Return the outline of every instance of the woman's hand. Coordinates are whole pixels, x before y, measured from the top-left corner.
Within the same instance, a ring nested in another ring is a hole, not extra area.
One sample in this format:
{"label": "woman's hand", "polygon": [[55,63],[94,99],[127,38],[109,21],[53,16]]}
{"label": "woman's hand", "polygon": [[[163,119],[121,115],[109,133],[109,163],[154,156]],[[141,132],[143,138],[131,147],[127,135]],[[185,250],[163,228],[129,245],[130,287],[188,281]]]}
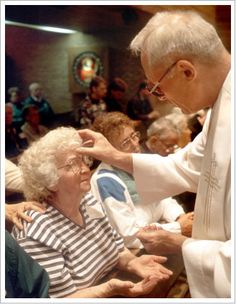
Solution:
{"label": "woman's hand", "polygon": [[129,281],[122,281],[118,279],[111,279],[111,280],[107,282],[108,286],[108,295],[111,297],[117,295],[117,296],[132,297],[138,297],[140,296],[149,294],[154,288],[159,280],[156,276],[150,276],[137,283],[133,283]]}
{"label": "woman's hand", "polygon": [[13,223],[14,224],[21,230],[23,229],[22,220],[24,220],[28,222],[32,222],[32,218],[26,215],[24,212],[28,210],[33,210],[41,212],[45,212],[45,209],[42,204],[35,202],[21,202],[23,203],[11,204],[5,204],[5,213],[6,219]]}
{"label": "woman's hand", "polygon": [[169,270],[160,264],[166,262],[167,258],[162,256],[148,255],[143,255],[139,257],[135,257],[134,259],[130,260],[127,266],[127,270],[134,273],[143,278],[145,278],[151,276],[155,276],[158,281],[168,279],[173,273]]}

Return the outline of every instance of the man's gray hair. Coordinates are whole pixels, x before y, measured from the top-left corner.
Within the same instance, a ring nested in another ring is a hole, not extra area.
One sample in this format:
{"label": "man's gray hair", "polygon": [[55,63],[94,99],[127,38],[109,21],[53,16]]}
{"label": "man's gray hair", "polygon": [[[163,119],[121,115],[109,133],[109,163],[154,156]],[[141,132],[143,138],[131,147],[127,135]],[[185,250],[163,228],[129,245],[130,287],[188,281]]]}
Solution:
{"label": "man's gray hair", "polygon": [[81,147],[82,141],[75,128],[69,127],[60,127],[51,131],[34,143],[24,152],[20,159],[19,164],[22,173],[23,181],[23,191],[27,200],[34,200],[40,202],[46,201],[48,197],[52,194],[51,188],[57,184],[58,180],[58,171],[56,163],[57,156],[70,151],[74,151],[80,147]]}
{"label": "man's gray hair", "polygon": [[187,59],[185,60],[196,58],[201,62],[206,63],[214,62],[218,57],[224,48],[223,44],[214,27],[206,21],[198,14],[192,11],[167,11],[157,13],[152,17],[146,25],[136,36],[133,40],[130,45],[131,50],[137,55],[142,52],[147,58],[149,66],[154,66],[158,64],[168,65],[180,59]]}

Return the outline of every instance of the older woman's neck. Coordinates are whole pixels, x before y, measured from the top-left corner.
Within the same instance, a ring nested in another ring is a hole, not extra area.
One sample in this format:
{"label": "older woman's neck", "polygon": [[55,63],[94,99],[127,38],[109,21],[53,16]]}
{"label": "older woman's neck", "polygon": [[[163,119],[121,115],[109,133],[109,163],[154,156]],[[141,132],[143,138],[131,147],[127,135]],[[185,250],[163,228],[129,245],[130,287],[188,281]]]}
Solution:
{"label": "older woman's neck", "polygon": [[80,202],[82,198],[82,195],[81,197],[75,196],[77,197],[65,196],[64,197],[60,196],[59,198],[57,195],[51,203],[51,205],[55,208],[61,213],[68,218],[73,221],[77,224],[81,225],[83,224],[83,220],[79,210]]}

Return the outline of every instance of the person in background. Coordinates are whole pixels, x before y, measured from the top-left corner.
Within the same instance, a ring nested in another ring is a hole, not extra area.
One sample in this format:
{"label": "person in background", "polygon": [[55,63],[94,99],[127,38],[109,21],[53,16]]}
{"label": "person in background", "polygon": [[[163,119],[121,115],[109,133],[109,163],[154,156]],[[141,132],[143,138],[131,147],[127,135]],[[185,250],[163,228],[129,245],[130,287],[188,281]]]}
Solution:
{"label": "person in background", "polygon": [[195,140],[193,139],[201,132],[206,118],[207,112],[207,110],[201,110],[196,113],[190,116],[188,120],[188,126],[192,133],[191,134],[191,140]]}
{"label": "person in background", "polygon": [[42,85],[36,82],[29,84],[29,89],[30,95],[24,102],[24,106],[33,105],[37,106],[39,111],[41,124],[46,126],[50,128],[53,124],[55,117],[54,111],[49,103],[43,96],[43,90]]}
{"label": "person in background", "polygon": [[8,97],[9,101],[13,106],[13,125],[17,132],[20,133],[20,127],[23,125],[24,121],[22,115],[22,111],[24,106],[23,101],[22,102],[20,91],[18,87],[10,87],[7,92],[8,92]]}
{"label": "person in background", "polygon": [[179,139],[177,145],[181,148],[185,147],[190,141],[191,143],[191,130],[189,129],[188,122],[188,115],[186,115],[182,113],[179,111],[174,111],[174,112],[167,115],[164,117],[171,123],[175,125],[176,130],[178,130],[179,134]]}
{"label": "person in background", "polygon": [[[23,230],[13,227],[13,235],[23,249],[47,271],[50,280],[49,297],[64,297],[80,298],[109,297],[120,295],[130,297],[137,296],[149,293],[156,285],[160,281],[167,279],[173,273],[159,263],[165,262],[167,258],[150,255],[143,255],[137,258],[125,247],[121,238],[115,230],[111,227],[101,204],[90,192],[90,172],[85,159],[76,151],[81,147],[82,141],[74,128],[61,127],[51,131],[30,146],[21,157],[19,164],[22,174],[25,198],[29,201],[35,200],[45,205],[46,211],[43,213],[35,211],[27,211],[25,215],[32,216],[33,222],[23,224]],[[114,268],[129,271],[143,278],[137,283],[112,279],[100,284],[100,280]]]}
{"label": "person in background", "polygon": [[182,252],[190,290],[191,297],[198,298],[231,298],[231,147],[231,59],[230,55],[225,48],[214,27],[193,11],[160,11],[154,15],[146,25],[131,42],[131,50],[141,56],[141,62],[148,80],[150,93],[164,97],[173,104],[179,106],[184,113],[190,114],[210,106],[210,112],[204,124],[202,132],[193,141],[176,153],[164,157],[149,154],[125,153],[114,148],[101,134],[88,130],[78,131],[85,144],[78,151],[84,155],[89,155],[124,170],[134,175],[138,192],[144,200],[149,201],[175,195],[187,191],[197,192],[194,213],[192,238],[162,230],[147,232],[140,232],[138,236],[149,252]]}
{"label": "person in background", "polygon": [[178,145],[180,134],[173,123],[169,120],[164,117],[161,117],[152,123],[149,127],[147,131],[147,139],[145,143],[145,146],[143,146],[144,152],[149,153],[157,153],[162,156],[166,156],[170,154],[170,153],[174,153],[178,149]]}
{"label": "person in background", "polygon": [[107,86],[106,82],[104,78],[100,76],[95,76],[91,81],[89,87],[89,92],[85,99],[81,101],[78,111],[79,123],[81,128],[90,128],[95,118],[106,111],[107,107],[105,102],[104,99],[107,93]]}
{"label": "person in background", "polygon": [[124,96],[126,91],[128,87],[127,83],[122,79],[118,77],[116,77],[109,83],[107,95],[105,99],[105,101],[107,105],[107,110],[108,112],[115,111],[125,112],[126,105],[125,104]]}
{"label": "person in background", "polygon": [[[186,214],[181,206],[173,199],[169,198],[159,201],[154,201],[148,204],[140,198],[137,192],[133,176],[124,171],[105,163],[101,163],[92,176],[91,181],[92,193],[101,200],[106,211],[110,222],[124,240],[126,247],[131,248],[143,248],[141,242],[136,238],[136,234],[141,227],[151,224],[176,233],[182,233],[191,237],[193,214]],[[123,152],[136,153],[140,153],[141,149],[139,143],[139,133],[135,131],[134,122],[127,116],[120,112],[111,112],[99,117],[99,123],[95,122],[93,128],[96,132],[101,132],[114,147]],[[162,224],[157,222],[163,222]]]}
{"label": "person in background", "polygon": [[13,125],[13,106],[10,102],[5,105],[5,156],[10,159],[15,160],[18,155],[28,146],[28,143],[26,139],[22,133],[18,133],[14,126]]}
{"label": "person in background", "polygon": [[137,93],[128,103],[126,112],[129,117],[134,120],[140,120],[149,124],[160,117],[160,113],[156,110],[154,110],[148,97],[150,95],[146,88],[147,83],[148,82],[144,81],[139,84],[139,87]]}
{"label": "person in background", "polygon": [[49,130],[44,126],[40,124],[40,117],[38,107],[34,105],[29,105],[24,107],[22,114],[25,121],[24,125],[21,128],[21,129],[25,136],[29,144],[38,139],[42,136],[46,134]]}

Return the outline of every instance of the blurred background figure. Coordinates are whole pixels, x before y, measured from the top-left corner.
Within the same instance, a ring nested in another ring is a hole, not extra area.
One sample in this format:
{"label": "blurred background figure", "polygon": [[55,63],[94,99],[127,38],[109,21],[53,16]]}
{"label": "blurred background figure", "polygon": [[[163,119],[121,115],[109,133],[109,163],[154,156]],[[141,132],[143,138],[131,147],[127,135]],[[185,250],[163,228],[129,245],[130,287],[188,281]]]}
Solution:
{"label": "blurred background figure", "polygon": [[172,113],[165,116],[165,118],[175,125],[176,129],[178,130],[180,134],[179,135],[178,146],[181,148],[185,147],[190,141],[191,143],[191,131],[188,126],[188,116],[179,111],[174,108]]}
{"label": "blurred background figure", "polygon": [[147,81],[144,81],[140,83],[138,90],[135,96],[130,100],[129,101],[127,105],[127,110],[126,112],[129,117],[134,120],[141,120],[141,121],[149,123],[156,119],[160,117],[160,113],[156,110],[154,110],[149,99],[149,97],[150,93],[146,90]]}
{"label": "blurred background figure", "polygon": [[34,105],[29,105],[24,108],[24,109],[22,114],[25,121],[24,125],[21,128],[21,129],[25,136],[28,142],[29,143],[33,142],[33,141],[38,139],[42,136],[46,134],[49,130],[44,126],[40,124],[40,117],[38,107]]}
{"label": "blurred background figure", "polygon": [[207,110],[201,110],[196,113],[191,115],[190,116],[188,120],[188,126],[192,133],[191,134],[191,140],[192,140],[202,131],[203,125],[205,121],[207,113]]}
{"label": "blurred background figure", "polygon": [[10,87],[8,90],[8,99],[9,103],[11,103],[13,107],[12,106],[13,112],[13,125],[16,129],[18,133],[19,132],[22,125],[24,121],[23,122],[22,112],[24,104],[23,103],[21,96],[20,91],[18,87]]}
{"label": "blurred background figure", "polygon": [[5,105],[5,155],[6,157],[12,159],[15,163],[16,159],[15,159],[22,151],[22,150],[28,146],[27,140],[24,137],[22,133],[18,133],[16,129],[13,125],[13,106],[10,102]]}
{"label": "blurred background figure", "polygon": [[82,100],[79,106],[80,107],[75,110],[75,115],[77,120],[78,118],[80,128],[90,128],[95,118],[101,114],[102,113],[106,112],[107,108],[106,103],[104,99],[107,93],[107,86],[106,82],[104,78],[100,76],[95,76],[91,81],[89,87],[89,91],[87,95],[84,100]]}
{"label": "blurred background figure", "polygon": [[24,104],[25,106],[30,105],[36,105],[38,108],[40,116],[40,120],[42,124],[48,127],[52,126],[54,122],[55,115],[49,103],[43,96],[43,89],[40,83],[34,82],[29,85],[29,89],[30,95],[25,101]]}
{"label": "blurred background figure", "polygon": [[125,112],[126,110],[126,102],[124,98],[125,92],[127,91],[128,87],[127,83],[122,79],[118,77],[115,77],[109,84],[108,89],[107,96],[105,100],[107,105],[107,111],[109,112],[114,111]]}
{"label": "blurred background figure", "polygon": [[149,153],[156,153],[161,155],[162,156],[166,156],[171,153],[174,153],[178,148],[178,144],[180,136],[180,132],[176,129],[175,125],[168,119],[164,117],[161,117],[155,121],[151,124],[147,131],[147,139],[144,145],[143,144],[144,152]]}

